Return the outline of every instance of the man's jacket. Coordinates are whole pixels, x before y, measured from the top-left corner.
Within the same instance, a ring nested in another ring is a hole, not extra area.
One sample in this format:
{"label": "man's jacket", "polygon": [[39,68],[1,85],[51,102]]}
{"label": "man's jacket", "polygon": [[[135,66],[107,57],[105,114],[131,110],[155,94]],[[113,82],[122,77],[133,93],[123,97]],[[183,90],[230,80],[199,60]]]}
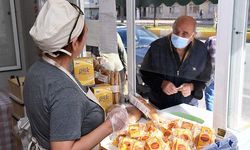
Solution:
{"label": "man's jacket", "polygon": [[[144,58],[140,71],[143,80],[151,89],[149,98],[150,102],[159,108],[162,109],[183,103],[194,105],[196,105],[197,101],[196,99],[202,99],[203,95],[203,90],[207,81],[209,81],[211,72],[211,59],[203,42],[196,39],[187,46],[185,55],[181,61],[179,56],[171,42],[171,35],[167,36],[159,39],[151,43],[151,46]],[[171,95],[167,95],[162,91],[161,86],[164,79],[170,81],[177,87],[181,86],[184,83],[193,83],[194,89],[189,97],[185,97],[179,92],[175,94]]]}

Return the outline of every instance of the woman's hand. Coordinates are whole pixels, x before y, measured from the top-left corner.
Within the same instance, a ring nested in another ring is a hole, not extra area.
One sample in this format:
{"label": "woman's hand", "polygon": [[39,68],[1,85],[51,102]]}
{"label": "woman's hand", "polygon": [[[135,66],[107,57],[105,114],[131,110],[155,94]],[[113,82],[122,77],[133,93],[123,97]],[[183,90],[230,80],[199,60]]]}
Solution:
{"label": "woman's hand", "polygon": [[126,127],[126,126],[128,122],[128,115],[127,111],[125,107],[120,105],[117,105],[111,109],[107,114],[107,120],[110,120],[112,126],[113,132],[119,131],[120,130]]}

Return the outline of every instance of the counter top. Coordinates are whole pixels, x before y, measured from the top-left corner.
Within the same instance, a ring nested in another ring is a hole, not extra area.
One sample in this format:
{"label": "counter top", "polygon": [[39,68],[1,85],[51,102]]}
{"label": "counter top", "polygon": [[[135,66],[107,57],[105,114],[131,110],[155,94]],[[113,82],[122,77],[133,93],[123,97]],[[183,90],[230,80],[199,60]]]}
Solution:
{"label": "counter top", "polygon": [[203,125],[210,127],[214,126],[213,125],[213,112],[200,108],[186,104],[182,104],[178,105],[168,108],[162,110],[158,110],[158,113],[160,117],[164,119],[165,117],[170,118],[168,117],[173,115],[171,114],[168,113],[175,112],[180,112],[192,115],[193,116],[203,119],[204,121]]}
{"label": "counter top", "polygon": [[[167,120],[171,119],[180,118],[180,117],[170,114],[174,112],[179,112],[189,114],[196,117],[203,119],[204,121],[203,125],[210,127],[212,127],[213,123],[213,113],[204,109],[203,109],[193,106],[186,104],[181,104],[172,107],[160,110],[158,110],[158,115],[159,113],[160,120]],[[101,147],[105,148],[103,149],[113,150],[117,150],[117,148],[116,147],[112,145],[111,141],[112,137],[112,135],[107,137],[101,142]],[[138,121],[141,122],[145,122],[147,121],[143,118],[142,118]]]}

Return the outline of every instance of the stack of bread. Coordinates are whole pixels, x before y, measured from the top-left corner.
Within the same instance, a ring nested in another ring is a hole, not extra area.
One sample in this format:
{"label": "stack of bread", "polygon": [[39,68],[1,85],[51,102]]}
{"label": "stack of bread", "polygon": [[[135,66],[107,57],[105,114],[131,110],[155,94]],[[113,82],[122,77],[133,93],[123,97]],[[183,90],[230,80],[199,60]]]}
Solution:
{"label": "stack of bread", "polygon": [[112,70],[112,67],[109,67],[110,65],[108,61],[104,61],[104,58],[100,57],[101,58],[93,57],[89,56],[91,57],[81,57],[74,59],[73,63],[74,67],[74,73],[75,77],[79,80],[82,85],[90,87],[93,93],[96,97],[103,108],[106,112],[113,104],[119,104],[120,102],[120,86],[121,84],[119,71]]}
{"label": "stack of bread", "polygon": [[152,121],[149,121],[145,123],[140,123],[130,124],[127,130],[120,132],[115,139],[112,144],[116,146],[120,150],[199,150],[210,144],[214,142],[215,138],[214,132],[211,128],[203,126],[182,120],[177,119],[175,120],[171,120],[164,122],[157,123]]}
{"label": "stack of bread", "polygon": [[113,70],[109,67],[107,67],[109,62],[105,61],[100,57],[101,58],[95,58],[94,61],[95,80],[95,83],[98,84],[107,84],[111,85],[112,89],[113,97],[113,104],[119,104],[120,102],[120,89],[121,81],[119,71],[115,71]]}

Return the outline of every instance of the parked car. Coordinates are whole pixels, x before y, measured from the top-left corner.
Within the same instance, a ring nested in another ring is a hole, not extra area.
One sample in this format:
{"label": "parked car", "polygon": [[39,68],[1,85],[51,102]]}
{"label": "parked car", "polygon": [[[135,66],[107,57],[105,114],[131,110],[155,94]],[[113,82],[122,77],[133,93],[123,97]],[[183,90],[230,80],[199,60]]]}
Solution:
{"label": "parked car", "polygon": [[[142,63],[144,57],[148,50],[151,43],[157,39],[159,38],[154,34],[143,27],[141,26],[136,26],[136,33],[135,37],[136,43],[136,63],[137,65]],[[127,26],[125,25],[118,25],[117,27],[117,31],[121,37],[122,40],[125,48],[127,49]]]}
{"label": "parked car", "polygon": [[[149,88],[142,80],[139,72],[140,66],[141,62],[142,64],[143,59],[147,52],[149,48],[151,43],[157,39],[159,38],[154,34],[143,27],[141,26],[136,26],[136,33],[135,37],[136,43],[136,71],[137,69],[136,78],[137,93],[138,93],[144,97],[148,97]],[[127,29],[126,25],[117,25],[117,31],[119,34],[123,42],[125,48],[127,51]]]}

